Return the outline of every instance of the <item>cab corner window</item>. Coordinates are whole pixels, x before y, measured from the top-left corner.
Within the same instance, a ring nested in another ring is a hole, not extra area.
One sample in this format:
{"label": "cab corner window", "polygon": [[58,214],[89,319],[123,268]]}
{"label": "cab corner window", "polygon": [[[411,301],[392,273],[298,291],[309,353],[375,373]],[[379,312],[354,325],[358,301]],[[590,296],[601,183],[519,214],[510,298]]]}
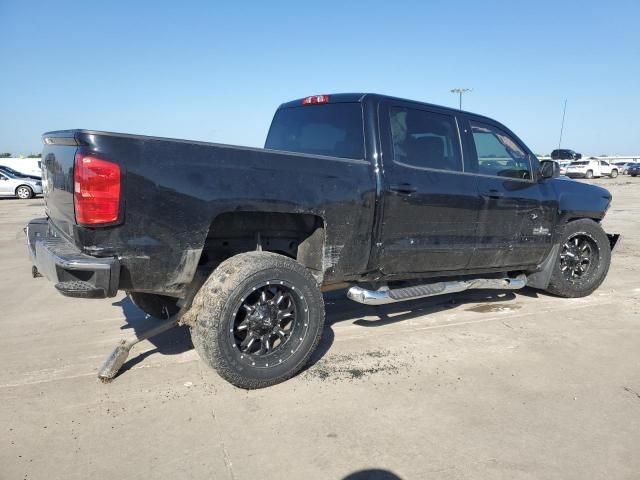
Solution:
{"label": "cab corner window", "polygon": [[391,132],[395,162],[412,167],[425,168],[453,171],[462,171],[462,165],[459,144],[459,139],[455,119],[451,116],[420,110],[401,107],[391,107],[390,114]]}
{"label": "cab corner window", "polygon": [[507,134],[497,127],[471,121],[471,128],[478,159],[478,174],[528,180],[532,179],[530,160],[528,154]]}

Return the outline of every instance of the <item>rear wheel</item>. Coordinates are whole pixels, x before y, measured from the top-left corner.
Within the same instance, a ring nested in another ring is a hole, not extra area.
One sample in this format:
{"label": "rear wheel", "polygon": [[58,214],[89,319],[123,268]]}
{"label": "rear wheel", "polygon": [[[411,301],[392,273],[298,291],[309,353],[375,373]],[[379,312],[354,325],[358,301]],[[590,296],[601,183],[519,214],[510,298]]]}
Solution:
{"label": "rear wheel", "polygon": [[593,172],[592,170],[588,170],[586,173],[585,177],[588,179],[592,179],[593,177]]}
{"label": "rear wheel", "polygon": [[599,224],[589,219],[581,219],[565,224],[563,235],[562,245],[547,291],[556,295],[569,298],[581,297],[589,295],[599,287],[606,277],[610,265],[611,253],[609,240]]}
{"label": "rear wheel", "polygon": [[323,299],[314,277],[302,265],[290,258],[269,252],[251,252],[238,255],[224,261],[211,275],[197,294],[193,304],[196,309],[196,319],[191,331],[193,343],[202,359],[220,375],[235,386],[248,389],[265,387],[284,381],[299,372],[308,361],[320,339],[324,322],[324,308]]}
{"label": "rear wheel", "polygon": [[177,303],[178,299],[173,297],[166,296],[155,294],[139,292],[127,292],[127,294],[133,303],[151,317],[158,319],[166,319],[176,314],[179,310]]}
{"label": "rear wheel", "polygon": [[16,196],[21,199],[28,199],[33,197],[34,195],[33,191],[30,186],[24,185],[18,186],[15,192]]}

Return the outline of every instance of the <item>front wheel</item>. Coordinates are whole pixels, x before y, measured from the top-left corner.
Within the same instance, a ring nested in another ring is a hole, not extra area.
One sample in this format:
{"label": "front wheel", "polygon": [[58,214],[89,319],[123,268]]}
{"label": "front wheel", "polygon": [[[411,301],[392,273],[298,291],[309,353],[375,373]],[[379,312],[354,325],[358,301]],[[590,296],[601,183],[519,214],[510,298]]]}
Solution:
{"label": "front wheel", "polygon": [[303,368],[316,348],[321,336],[324,322],[324,305],[322,295],[314,278],[307,269],[294,260],[284,256],[268,252],[249,252],[232,257],[220,264],[207,280],[194,299],[193,306],[196,310],[195,321],[191,328],[192,341],[201,358],[222,377],[234,385],[246,389],[261,388],[279,383],[293,376]]}
{"label": "front wheel", "polygon": [[611,174],[610,175],[611,178],[616,178],[618,175],[618,170],[612,170]]}
{"label": "front wheel", "polygon": [[30,187],[25,185],[22,185],[17,188],[15,193],[18,198],[23,199],[28,199],[33,197],[34,195],[33,191]]}
{"label": "front wheel", "polygon": [[564,228],[562,239],[562,245],[547,291],[558,296],[569,298],[583,297],[589,295],[599,287],[605,279],[610,265],[611,253],[610,245],[607,236],[599,224],[589,219],[581,219],[567,223]]}

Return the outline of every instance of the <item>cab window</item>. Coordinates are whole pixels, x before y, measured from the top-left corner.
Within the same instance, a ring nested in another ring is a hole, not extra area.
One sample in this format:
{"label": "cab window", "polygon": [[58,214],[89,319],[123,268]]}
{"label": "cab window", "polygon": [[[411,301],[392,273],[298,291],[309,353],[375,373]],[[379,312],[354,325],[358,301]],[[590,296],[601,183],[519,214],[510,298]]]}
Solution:
{"label": "cab window", "polygon": [[478,173],[485,175],[531,180],[532,176],[529,156],[509,134],[494,126],[471,121],[471,130],[477,154],[478,164]]}
{"label": "cab window", "polygon": [[392,107],[390,111],[390,120],[393,149],[395,162],[410,167],[425,168],[452,171],[463,171],[457,127],[454,117],[442,114],[421,110],[402,107]]}

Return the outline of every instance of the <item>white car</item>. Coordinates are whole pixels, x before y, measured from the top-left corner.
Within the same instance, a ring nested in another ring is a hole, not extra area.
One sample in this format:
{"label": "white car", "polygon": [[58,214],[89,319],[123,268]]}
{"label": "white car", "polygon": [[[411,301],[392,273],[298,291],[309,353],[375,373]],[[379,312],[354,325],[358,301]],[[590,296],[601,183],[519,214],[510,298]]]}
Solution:
{"label": "white car", "polygon": [[608,176],[615,179],[618,175],[619,171],[617,167],[604,160],[590,159],[585,160],[580,160],[572,162],[566,169],[566,176],[573,178],[588,178],[586,179]]}
{"label": "white car", "polygon": [[556,162],[559,164],[560,170],[560,174],[562,175],[566,175],[567,171],[567,168],[572,162],[568,160],[561,160]]}
{"label": "white car", "polygon": [[42,182],[38,180],[10,175],[10,174],[0,172],[0,196],[17,196],[18,198],[25,199],[31,198],[38,194],[43,194]]}

